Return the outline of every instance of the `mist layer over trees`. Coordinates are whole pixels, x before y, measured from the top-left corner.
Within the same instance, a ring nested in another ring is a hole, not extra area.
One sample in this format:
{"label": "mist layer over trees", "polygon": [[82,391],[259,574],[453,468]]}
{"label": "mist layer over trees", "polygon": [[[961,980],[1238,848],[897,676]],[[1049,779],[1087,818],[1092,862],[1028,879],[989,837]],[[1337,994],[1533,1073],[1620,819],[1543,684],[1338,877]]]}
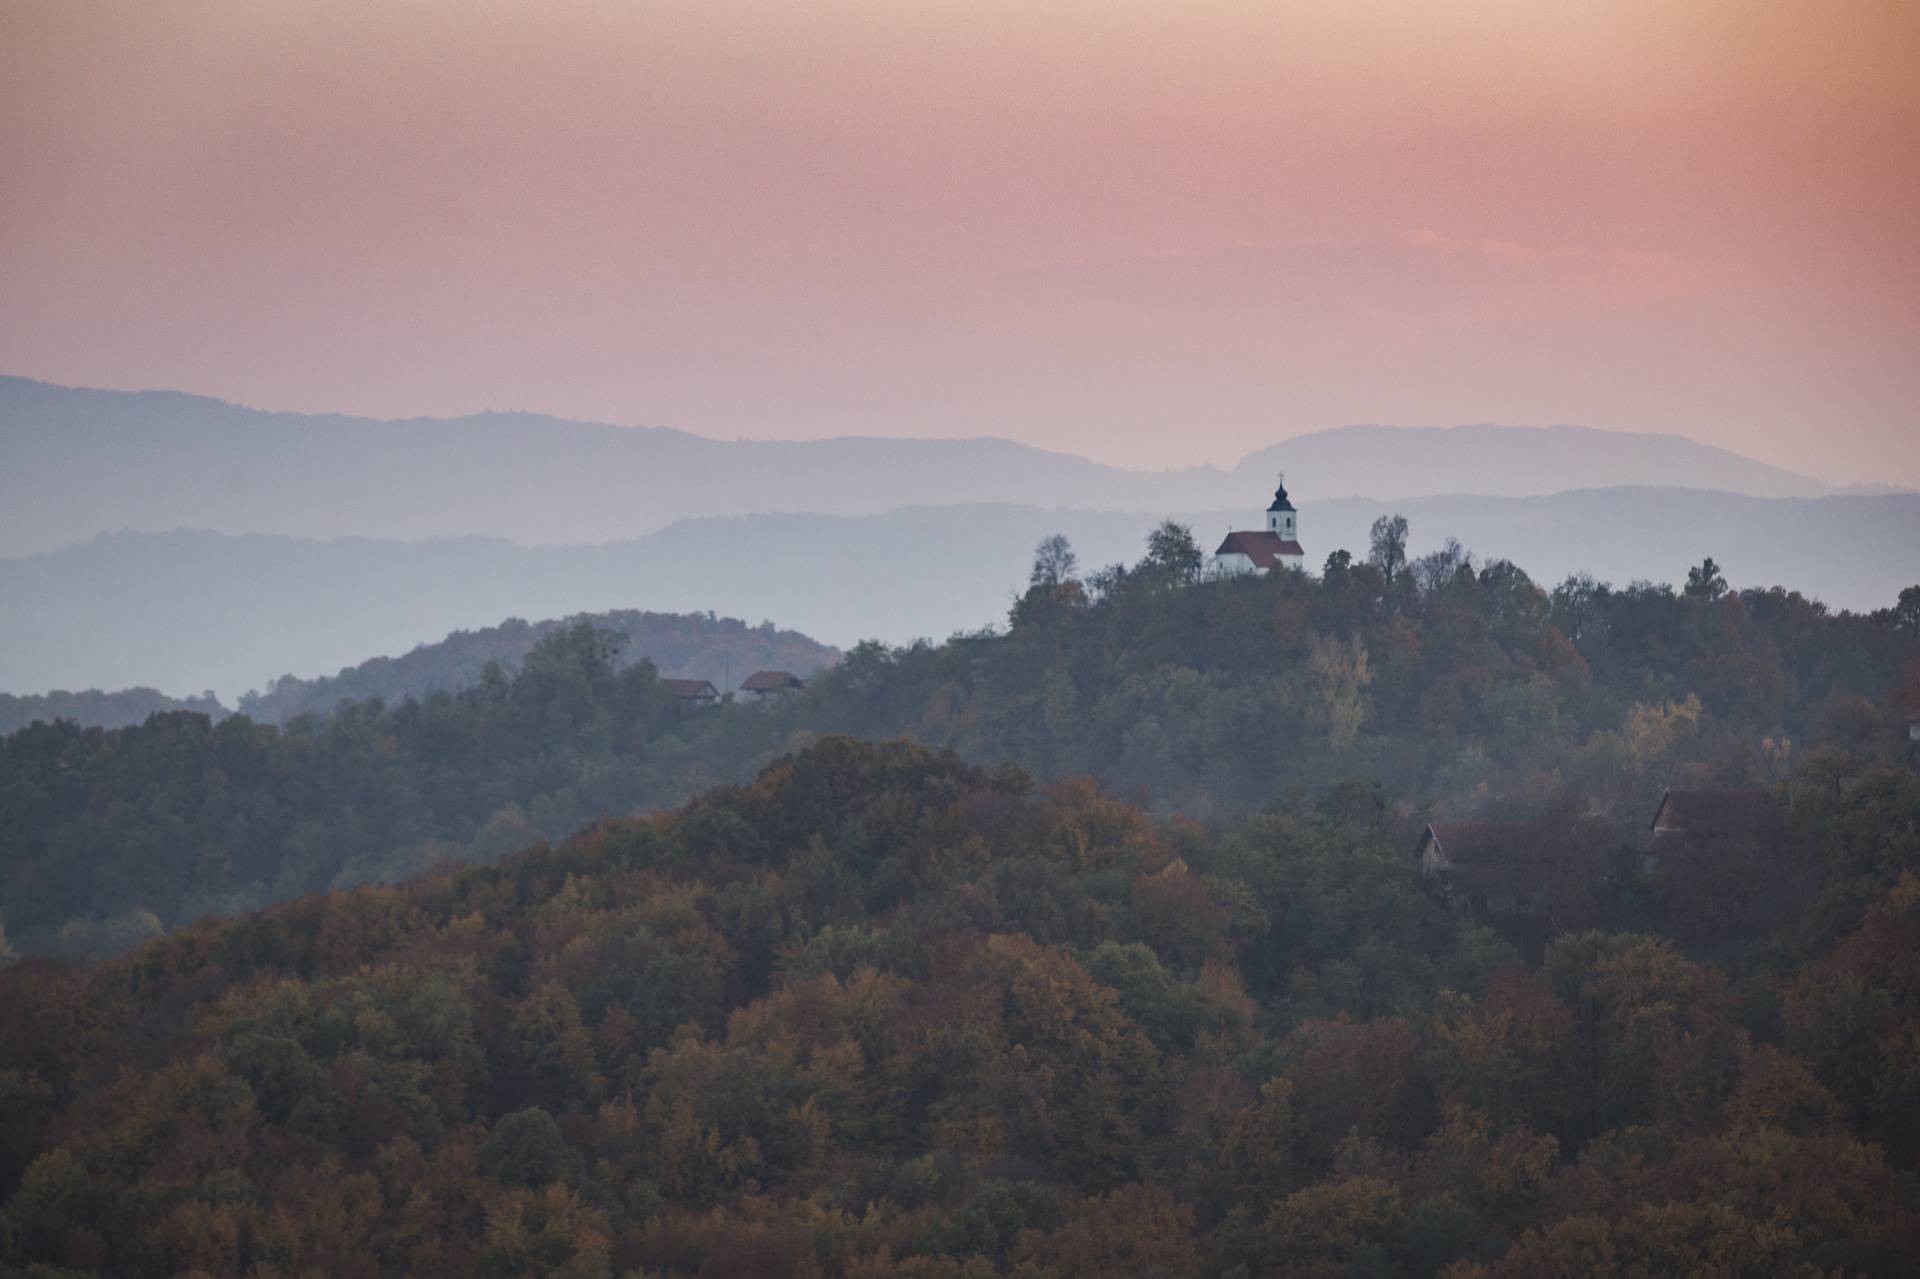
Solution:
{"label": "mist layer over trees", "polygon": [[[595,546],[527,546],[478,537],[415,542],[317,541],[204,533],[115,534],[53,553],[0,563],[0,688],[32,694],[49,688],[151,686],[172,692],[213,688],[231,703],[287,672],[326,675],[380,653],[402,654],[422,641],[497,624],[505,616],[553,618],[630,607],[766,618],[841,648],[874,637],[896,644],[945,637],[1004,616],[1021,559],[1045,536],[1062,532],[1092,565],[1137,557],[1144,535],[1171,509],[1208,551],[1253,513],[1238,509],[1146,508],[1157,512],[1063,511],[1039,506],[923,507],[864,517],[765,515],[689,520],[639,540]],[[1619,583],[1683,580],[1688,567],[1718,555],[1741,590],[1776,585],[1861,612],[1883,607],[1913,580],[1910,566],[1892,548],[1920,545],[1920,495],[1767,500],[1691,489],[1588,490],[1540,498],[1426,497],[1395,505],[1412,523],[1412,553],[1438,550],[1449,536],[1495,558],[1519,562],[1540,583],[1580,573]],[[1323,501],[1315,497],[1302,527],[1316,569],[1332,547],[1363,548],[1382,503],[1366,499]]]}
{"label": "mist layer over trees", "polygon": [[1556,807],[1589,815],[1622,841],[1645,822],[1662,788],[1679,780],[1727,786],[1832,785],[1904,748],[1903,687],[1920,652],[1920,593],[1872,616],[1837,614],[1788,591],[1728,592],[1716,570],[1684,590],[1642,584],[1619,589],[1576,577],[1547,592],[1510,562],[1478,563],[1457,544],[1411,560],[1390,521],[1365,562],[1336,552],[1320,574],[1209,581],[1191,535],[1172,523],[1155,532],[1145,559],[1080,575],[1069,545],[1047,544],[1005,630],[901,648],[862,644],[800,694],[772,704],[692,708],[666,697],[650,664],[625,664],[620,635],[588,625],[552,632],[513,675],[494,667],[474,685],[399,704],[366,701],[281,726],[174,713],[116,732],[44,725],[0,740],[0,782],[7,790],[0,891],[16,947],[108,952],[206,914],[245,910],[307,892],[414,874],[441,860],[487,860],[541,838],[558,840],[597,816],[675,805],[825,734],[915,738],[983,762],[1012,760],[1043,778],[1086,775],[1158,812],[1228,818],[1347,782],[1381,783],[1408,812],[1527,817]]}

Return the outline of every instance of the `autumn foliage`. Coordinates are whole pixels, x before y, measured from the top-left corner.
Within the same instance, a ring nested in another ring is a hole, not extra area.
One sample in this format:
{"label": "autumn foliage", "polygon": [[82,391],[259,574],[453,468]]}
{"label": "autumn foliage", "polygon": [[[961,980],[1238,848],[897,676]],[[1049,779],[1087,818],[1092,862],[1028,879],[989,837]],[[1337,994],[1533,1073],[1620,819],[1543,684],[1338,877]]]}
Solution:
{"label": "autumn foliage", "polygon": [[1842,888],[1783,904],[1761,897],[1772,939],[1731,972],[1659,934],[1657,916],[1599,882],[1602,918],[1543,940],[1477,925],[1423,891],[1409,855],[1412,821],[1349,789],[1218,827],[1158,820],[1081,781],[1048,785],[916,747],[828,738],[682,810],[597,824],[560,845],[186,928],[92,970],[29,959],[0,972],[0,1274],[275,1276],[1021,1276],[1563,1276],[1905,1274],[1920,1242],[1919,1138],[1920,880],[1914,877],[1920,782],[1895,770],[1796,809],[1792,852]]}

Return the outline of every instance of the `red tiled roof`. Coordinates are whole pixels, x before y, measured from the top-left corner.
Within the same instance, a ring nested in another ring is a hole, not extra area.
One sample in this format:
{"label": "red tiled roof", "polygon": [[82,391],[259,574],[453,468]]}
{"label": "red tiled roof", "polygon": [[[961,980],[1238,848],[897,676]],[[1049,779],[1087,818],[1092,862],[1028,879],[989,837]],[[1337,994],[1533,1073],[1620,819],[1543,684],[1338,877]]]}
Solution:
{"label": "red tiled roof", "polygon": [[[1430,823],[1415,853],[1421,857],[1423,874],[1441,879],[1456,892],[1514,894],[1529,897],[1551,894],[1564,874],[1560,851],[1537,823],[1462,821]],[[1437,865],[1426,864],[1429,845],[1437,842],[1442,857]]]}
{"label": "red tiled roof", "polygon": [[759,693],[801,688],[805,685],[798,677],[789,672],[768,670],[757,672],[747,678],[740,687],[744,691]]}
{"label": "red tiled roof", "polygon": [[1281,556],[1304,558],[1304,551],[1297,541],[1284,540],[1268,530],[1230,532],[1214,555],[1240,554],[1249,558],[1256,566],[1269,569],[1275,566]]}
{"label": "red tiled roof", "polygon": [[662,689],[672,698],[687,700],[718,697],[718,692],[709,681],[702,679],[663,679],[659,681]]}
{"label": "red tiled roof", "polygon": [[1478,821],[1434,821],[1426,828],[1438,842],[1448,861],[1457,864],[1514,864],[1538,859],[1535,827],[1525,823]]}
{"label": "red tiled roof", "polygon": [[1779,819],[1769,793],[1758,790],[1670,790],[1664,794],[1650,824],[1652,830],[1684,831],[1699,834],[1750,832],[1765,828]]}

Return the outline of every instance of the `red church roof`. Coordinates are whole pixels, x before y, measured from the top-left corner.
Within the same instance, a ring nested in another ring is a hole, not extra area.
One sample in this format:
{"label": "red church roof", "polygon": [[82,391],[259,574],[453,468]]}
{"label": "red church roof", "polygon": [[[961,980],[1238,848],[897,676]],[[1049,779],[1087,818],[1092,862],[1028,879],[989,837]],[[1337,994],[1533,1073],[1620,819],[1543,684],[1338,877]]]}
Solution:
{"label": "red church roof", "polygon": [[1304,557],[1304,550],[1297,541],[1283,540],[1271,531],[1231,531],[1215,553],[1216,557],[1228,554],[1244,555],[1260,568],[1270,569],[1276,566],[1280,557]]}

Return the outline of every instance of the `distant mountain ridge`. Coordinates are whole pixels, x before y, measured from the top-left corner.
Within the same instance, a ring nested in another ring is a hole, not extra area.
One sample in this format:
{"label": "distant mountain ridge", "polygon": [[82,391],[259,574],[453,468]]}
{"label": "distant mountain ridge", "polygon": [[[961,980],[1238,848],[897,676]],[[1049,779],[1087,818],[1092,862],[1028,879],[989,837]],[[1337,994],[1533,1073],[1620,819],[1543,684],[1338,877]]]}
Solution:
{"label": "distant mountain ridge", "polygon": [[[403,653],[427,639],[517,616],[553,617],[634,606],[773,618],[824,643],[845,647],[863,638],[939,638],[1003,621],[1039,538],[1059,531],[1071,539],[1085,568],[1139,557],[1147,532],[1167,514],[1187,521],[1209,553],[1226,531],[1255,523],[1262,501],[1230,509],[1112,512],[1004,505],[920,507],[871,516],[768,515],[683,521],[647,537],[599,545],[526,547],[502,539],[314,540],[193,532],[109,535],[56,552],[0,562],[0,690],[144,684],[173,689],[213,688],[229,698],[287,672],[330,673],[377,653]],[[1510,557],[1545,586],[1579,570],[1613,581],[1683,581],[1689,566],[1712,554],[1736,587],[1783,585],[1843,608],[1887,607],[1915,579],[1911,560],[1888,549],[1920,544],[1920,495],[1771,500],[1686,489],[1618,488],[1531,498],[1434,497],[1392,502],[1301,500],[1301,538],[1313,571],[1339,547],[1364,557],[1371,521],[1392,510],[1410,517],[1416,554],[1456,536],[1481,557]]]}
{"label": "distant mountain ridge", "polygon": [[[1574,426],[1523,427],[1472,424],[1448,427],[1356,425],[1306,434],[1249,455],[1232,469],[1235,479],[1254,486],[1279,469],[1288,469],[1326,497],[1364,496],[1383,500],[1446,495],[1541,496],[1572,489],[1649,486],[1709,489],[1759,497],[1803,497],[1881,494],[1900,491],[1889,487],[1841,488],[1678,435],[1629,433]],[[1398,470],[1390,475],[1380,468],[1386,459]]]}
{"label": "distant mountain ridge", "polygon": [[647,535],[682,519],[775,512],[860,516],[916,506],[981,503],[1131,512],[1224,510],[1253,503],[1285,468],[1301,501],[1360,495],[1384,501],[1447,493],[1530,496],[1603,485],[1676,485],[1773,497],[1829,496],[1835,486],[1683,438],[1571,427],[1341,428],[1304,435],[1256,452],[1226,471],[1209,465],[1162,472],[1132,471],[993,437],[935,440],[851,436],[812,442],[709,439],[666,428],[583,423],[521,412],[395,421],[260,411],[180,392],[101,392],[0,376],[0,555],[30,555],[117,530],[159,532],[185,527],[303,537],[500,537],[530,545],[609,542]]}

